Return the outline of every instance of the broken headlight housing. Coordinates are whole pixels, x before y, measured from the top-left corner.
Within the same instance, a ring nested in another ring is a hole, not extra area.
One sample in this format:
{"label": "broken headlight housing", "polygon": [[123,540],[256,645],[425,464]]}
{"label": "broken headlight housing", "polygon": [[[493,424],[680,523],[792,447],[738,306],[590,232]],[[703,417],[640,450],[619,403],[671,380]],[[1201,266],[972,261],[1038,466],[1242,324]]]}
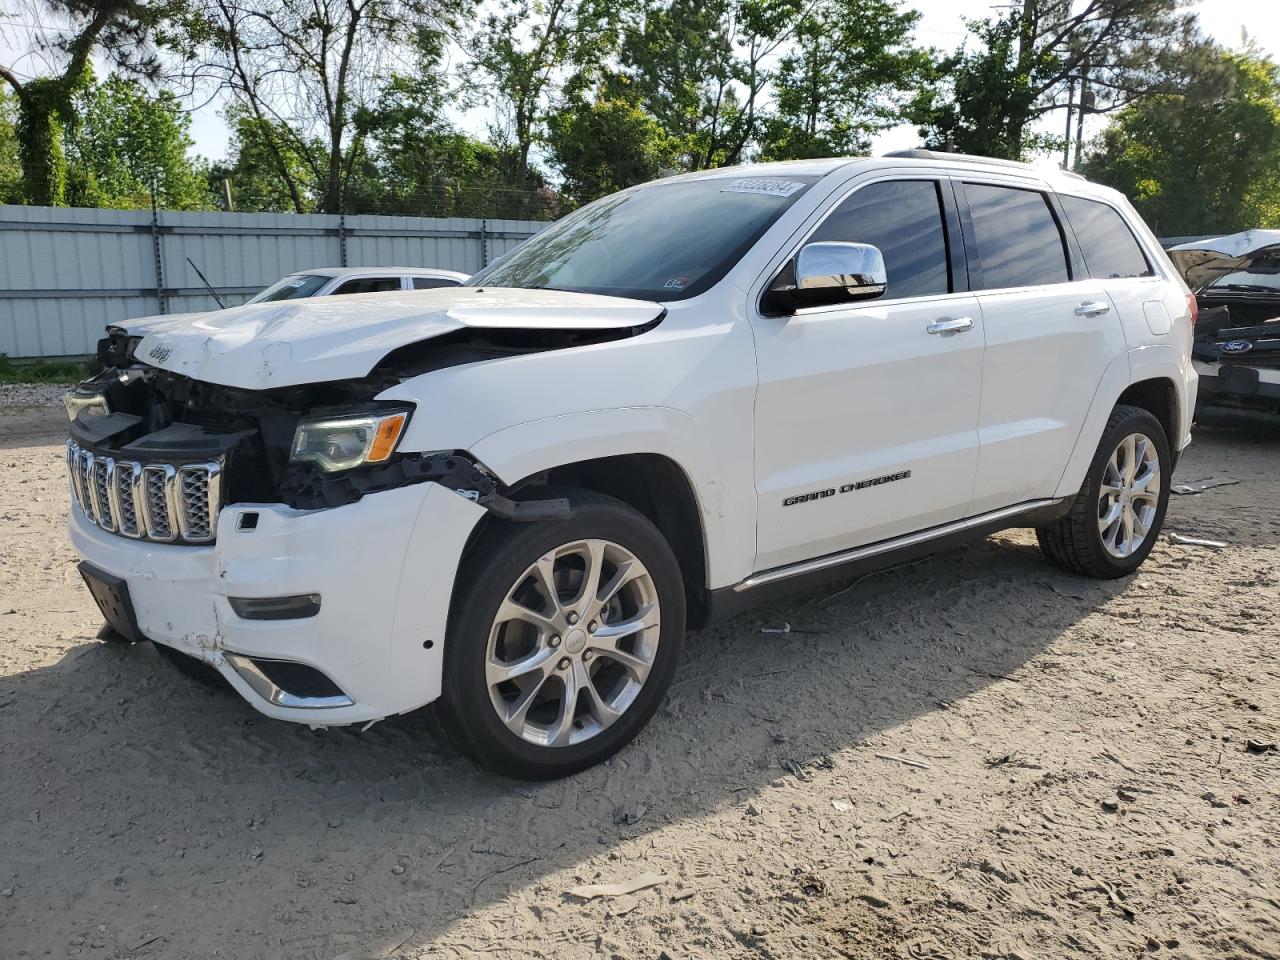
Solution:
{"label": "broken headlight housing", "polygon": [[386,462],[395,450],[410,415],[406,408],[387,411],[343,414],[301,420],[297,425],[291,450],[291,460],[296,463],[312,462],[325,472],[344,471],[368,464]]}
{"label": "broken headlight housing", "polygon": [[63,401],[69,420],[74,421],[82,414],[86,420],[107,415],[111,412],[106,397],[103,393],[86,393],[77,388],[64,394]]}

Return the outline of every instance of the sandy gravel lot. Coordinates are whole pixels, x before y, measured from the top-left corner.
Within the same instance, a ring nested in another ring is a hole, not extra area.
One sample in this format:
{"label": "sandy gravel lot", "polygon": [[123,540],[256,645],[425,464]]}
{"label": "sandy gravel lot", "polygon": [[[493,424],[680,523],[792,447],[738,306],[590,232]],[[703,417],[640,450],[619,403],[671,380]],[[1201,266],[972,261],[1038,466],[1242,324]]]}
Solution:
{"label": "sandy gravel lot", "polygon": [[[1028,533],[1017,532],[852,586],[774,605],[690,639],[675,689],[647,732],[612,763],[559,783],[530,787],[479,774],[442,744],[428,718],[417,714],[358,731],[313,731],[264,719],[228,691],[199,687],[176,673],[146,644],[120,649],[93,641],[99,619],[78,577],[62,524],[67,503],[56,409],[0,408],[0,957],[209,958],[547,957],[552,958],[858,958],[1280,958],[1280,752],[1247,750],[1246,741],[1280,741],[1280,430],[1201,428],[1178,480],[1227,475],[1241,482],[1173,502],[1167,530],[1229,542],[1223,551],[1161,543],[1138,577],[1110,584],[1077,579],[1045,565]],[[652,873],[665,879],[634,894],[585,902],[565,893],[579,884],[625,882]]]}

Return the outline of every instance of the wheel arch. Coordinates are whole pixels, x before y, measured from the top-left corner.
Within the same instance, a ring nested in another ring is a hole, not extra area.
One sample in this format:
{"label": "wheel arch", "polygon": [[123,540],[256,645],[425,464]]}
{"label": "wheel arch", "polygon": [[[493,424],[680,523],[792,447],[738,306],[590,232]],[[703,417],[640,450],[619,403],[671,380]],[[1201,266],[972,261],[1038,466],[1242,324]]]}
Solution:
{"label": "wheel arch", "polygon": [[1187,400],[1177,386],[1182,380],[1182,361],[1175,348],[1168,346],[1143,348],[1115,358],[1104,372],[1071,454],[1055,492],[1056,497],[1071,496],[1079,490],[1111,413],[1118,404],[1129,404],[1150,411],[1165,429],[1175,465],[1185,438],[1188,418]]}
{"label": "wheel arch", "polygon": [[684,469],[669,456],[652,453],[632,453],[598,458],[560,465],[527,480],[561,488],[565,487],[589,490],[613,497],[635,508],[654,524],[670,545],[678,561],[685,588],[689,624],[696,627],[706,620],[707,573],[706,537],[693,485]]}
{"label": "wheel arch", "polygon": [[1164,430],[1175,465],[1178,457],[1178,439],[1180,435],[1180,413],[1176,387],[1172,378],[1159,376],[1132,382],[1120,395],[1113,406],[1122,404],[1141,408],[1152,414],[1160,423]]}
{"label": "wheel arch", "polygon": [[597,491],[624,501],[652,520],[675,550],[686,582],[691,623],[698,624],[705,609],[706,590],[733,584],[749,575],[755,552],[755,498],[750,476],[734,478],[716,456],[713,444],[697,421],[680,411],[661,407],[604,410],[528,422],[499,431],[471,446],[469,452],[511,490],[520,491],[546,484]]}

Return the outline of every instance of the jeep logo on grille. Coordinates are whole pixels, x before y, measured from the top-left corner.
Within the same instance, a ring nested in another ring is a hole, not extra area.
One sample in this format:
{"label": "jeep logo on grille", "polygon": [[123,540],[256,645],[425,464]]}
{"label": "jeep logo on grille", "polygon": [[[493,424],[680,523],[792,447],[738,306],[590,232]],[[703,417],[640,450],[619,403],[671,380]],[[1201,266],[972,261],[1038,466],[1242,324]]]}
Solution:
{"label": "jeep logo on grille", "polygon": [[1245,340],[1232,340],[1219,345],[1219,349],[1225,353],[1244,353],[1250,351],[1253,347],[1253,343]]}
{"label": "jeep logo on grille", "polygon": [[160,362],[166,361],[173,351],[171,347],[163,345],[157,345],[149,351],[148,356]]}

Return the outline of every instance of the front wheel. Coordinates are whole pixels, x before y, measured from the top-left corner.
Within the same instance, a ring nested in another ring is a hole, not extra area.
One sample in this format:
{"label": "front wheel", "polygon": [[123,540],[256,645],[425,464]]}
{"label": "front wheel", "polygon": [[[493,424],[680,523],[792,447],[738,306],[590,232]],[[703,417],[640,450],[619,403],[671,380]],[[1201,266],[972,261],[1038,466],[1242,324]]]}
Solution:
{"label": "front wheel", "polygon": [[497,522],[480,537],[461,567],[446,644],[440,713],[446,729],[467,755],[496,772],[523,779],[549,779],[574,773],[610,757],[635,737],[656,710],[672,679],[685,629],[685,595],[679,565],[667,541],[647,518],[619,500],[584,491],[570,496],[573,513],[567,519],[526,524]]}
{"label": "front wheel", "polygon": [[1053,562],[1075,572],[1101,579],[1113,579],[1132,573],[1150,553],[1162,527],[1170,490],[1170,457],[1168,441],[1160,422],[1146,410],[1121,404],[1112,413],[1082,487],[1068,514],[1054,523],[1036,530],[1040,548]]}

